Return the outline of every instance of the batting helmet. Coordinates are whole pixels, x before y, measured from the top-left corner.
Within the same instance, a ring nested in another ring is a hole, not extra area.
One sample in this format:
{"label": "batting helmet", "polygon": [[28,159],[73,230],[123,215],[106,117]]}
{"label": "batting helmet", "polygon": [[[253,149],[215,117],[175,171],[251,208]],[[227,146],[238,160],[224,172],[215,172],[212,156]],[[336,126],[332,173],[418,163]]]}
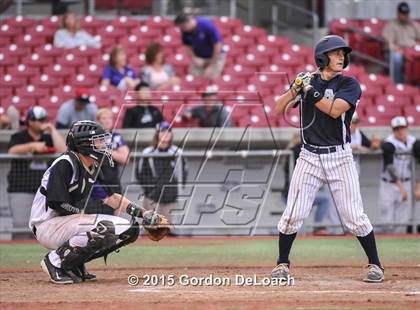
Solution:
{"label": "batting helmet", "polygon": [[107,157],[111,166],[113,166],[112,155],[111,157],[112,148],[111,139],[112,137],[110,133],[106,132],[102,126],[99,123],[91,121],[78,121],[73,123],[69,131],[66,139],[66,143],[69,149],[73,151],[90,157],[99,162],[103,156]]}
{"label": "batting helmet", "polygon": [[321,69],[325,67],[329,64],[329,59],[326,52],[332,51],[338,49],[343,49],[345,54],[345,59],[343,64],[343,68],[347,67],[349,63],[349,54],[352,50],[347,44],[343,38],[339,36],[335,35],[328,35],[323,38],[316,44],[315,49],[315,61],[318,67]]}

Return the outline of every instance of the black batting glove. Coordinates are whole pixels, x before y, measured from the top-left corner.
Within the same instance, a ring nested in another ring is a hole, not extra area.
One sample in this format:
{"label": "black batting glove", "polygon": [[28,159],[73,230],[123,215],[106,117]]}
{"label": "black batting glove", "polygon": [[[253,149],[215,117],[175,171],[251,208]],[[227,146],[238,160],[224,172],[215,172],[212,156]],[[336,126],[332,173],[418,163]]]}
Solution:
{"label": "black batting glove", "polygon": [[142,207],[133,203],[129,203],[129,204],[126,209],[126,212],[130,215],[136,217],[142,218],[143,216],[143,214],[146,210]]}

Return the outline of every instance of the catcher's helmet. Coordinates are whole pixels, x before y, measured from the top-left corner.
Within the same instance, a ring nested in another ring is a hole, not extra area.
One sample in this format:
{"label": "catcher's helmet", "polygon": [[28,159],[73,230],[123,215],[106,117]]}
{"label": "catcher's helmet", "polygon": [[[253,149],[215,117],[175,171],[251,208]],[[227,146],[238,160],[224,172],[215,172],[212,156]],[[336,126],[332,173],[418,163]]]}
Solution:
{"label": "catcher's helmet", "polygon": [[345,60],[344,58],[343,68],[347,67],[349,63],[349,54],[352,50],[347,44],[343,38],[339,36],[335,35],[328,35],[323,38],[316,44],[315,49],[315,61],[318,67],[321,69],[325,67],[329,64],[329,59],[326,52],[332,51],[338,49],[343,49],[345,54]]}
{"label": "catcher's helmet", "polygon": [[112,138],[111,134],[105,131],[103,127],[99,123],[91,121],[78,121],[73,123],[69,131],[66,139],[66,143],[69,149],[73,151],[90,157],[99,162],[104,155],[108,158],[110,165],[113,166],[113,162],[111,154],[112,150],[111,138]]}

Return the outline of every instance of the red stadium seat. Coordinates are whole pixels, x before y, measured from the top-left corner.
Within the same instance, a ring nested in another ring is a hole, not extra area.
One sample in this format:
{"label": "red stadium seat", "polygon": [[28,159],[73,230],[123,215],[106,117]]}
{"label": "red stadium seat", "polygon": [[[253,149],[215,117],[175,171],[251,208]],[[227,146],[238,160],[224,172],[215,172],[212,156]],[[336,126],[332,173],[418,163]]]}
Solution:
{"label": "red stadium seat", "polygon": [[172,20],[159,16],[149,16],[143,23],[151,29],[157,29],[161,32],[163,33],[165,29],[170,27],[174,27],[174,24]]}
{"label": "red stadium seat", "polygon": [[101,43],[101,50],[104,51],[105,51],[114,47],[117,45],[117,40],[121,39],[122,38],[108,37],[107,37],[99,35],[95,35],[94,39]]}
{"label": "red stadium seat", "polygon": [[67,54],[63,55],[57,59],[57,63],[60,64],[65,67],[80,67],[87,64],[87,58],[77,57],[72,53],[65,53]]}
{"label": "red stadium seat", "polygon": [[239,56],[243,54],[243,52],[244,48],[240,47],[237,46],[231,43],[226,43],[224,42],[222,49],[227,55],[226,59],[235,59]]}
{"label": "red stadium seat", "polygon": [[16,44],[22,47],[28,47],[33,48],[41,46],[44,44],[45,44],[45,39],[41,37],[32,37],[31,35],[27,34],[26,34],[23,36],[18,37],[15,41]]}
{"label": "red stadium seat", "polygon": [[140,27],[142,22],[138,19],[136,19],[126,16],[119,16],[112,21],[112,25],[116,28],[121,29],[125,29],[123,30],[128,31],[131,29],[136,27]]}
{"label": "red stadium seat", "polygon": [[418,104],[414,106],[405,106],[403,110],[404,110],[404,114],[406,117],[408,121],[411,126],[420,126],[420,104]]}
{"label": "red stadium seat", "polygon": [[42,57],[37,53],[33,53],[33,54],[26,56],[22,58],[22,63],[28,66],[39,67],[46,66],[50,64],[52,64],[53,61],[50,58],[46,57]]}
{"label": "red stadium seat", "polygon": [[93,57],[101,54],[100,49],[92,47],[89,47],[85,45],[83,45],[69,50],[68,52],[72,53],[77,57],[85,58],[86,57]]}
{"label": "red stadium seat", "polygon": [[35,53],[39,54],[41,58],[46,57],[58,57],[62,55],[66,49],[54,47],[52,44],[46,44],[46,45],[38,47],[35,49]]}
{"label": "red stadium seat", "polygon": [[174,68],[178,75],[183,75],[187,73],[188,72],[188,68],[190,64],[190,58],[189,54],[175,53],[173,53],[166,58],[166,63],[171,64]]}
{"label": "red stadium seat", "polygon": [[145,54],[143,53],[141,53],[136,56],[137,57],[132,57],[128,59],[130,65],[137,71],[146,64]]}
{"label": "red stadium seat", "polygon": [[12,87],[4,86],[0,85],[0,99],[6,98],[12,96],[14,91]]}
{"label": "red stadium seat", "polygon": [[346,32],[351,28],[359,28],[359,22],[358,22],[354,20],[350,20],[343,17],[343,18],[333,20],[330,24],[330,29],[332,34],[340,35],[340,36],[344,37]]}
{"label": "red stadium seat", "polygon": [[360,126],[389,126],[391,122],[392,116],[376,115],[369,115],[365,120],[361,120]]}
{"label": "red stadium seat", "polygon": [[279,83],[281,79],[281,77],[279,78],[272,74],[257,74],[257,75],[250,79],[248,83],[256,85],[258,90],[263,89],[270,89],[270,90],[276,87]]}
{"label": "red stadium seat", "polygon": [[414,84],[419,84],[420,82],[420,44],[417,44],[413,47],[409,48],[404,51],[405,61],[405,75],[406,81],[410,82]]}
{"label": "red stadium seat", "polygon": [[374,84],[375,86],[379,86],[383,88],[384,90],[388,85],[392,84],[392,82],[389,77],[390,76],[381,75],[377,75],[372,73],[370,74],[364,75],[359,77],[360,84],[361,83],[365,83],[363,84],[369,85]]}
{"label": "red stadium seat", "polygon": [[225,28],[232,29],[237,28],[243,26],[242,20],[225,16],[219,16],[221,17],[217,17],[213,20],[215,24],[218,29]]}
{"label": "red stadium seat", "polygon": [[237,77],[233,78],[232,76],[226,74],[224,75],[219,77],[213,81],[213,84],[218,86],[219,90],[226,91],[230,91],[235,90],[239,87],[245,83],[245,79],[241,79]]}
{"label": "red stadium seat", "polygon": [[7,24],[3,24],[0,28],[0,36],[2,37],[6,37],[13,40],[16,37],[20,36],[22,33],[22,29],[21,29],[17,27],[12,27],[12,26]]}
{"label": "red stadium seat", "polygon": [[412,98],[412,99],[415,104],[419,103],[419,96],[420,96],[418,88],[413,86],[401,84],[391,84],[387,86],[386,91],[387,94],[393,95],[396,97],[408,97]]}
{"label": "red stadium seat", "polygon": [[79,73],[84,75],[92,79],[95,79],[99,82],[102,77],[103,72],[103,68],[98,66],[95,64],[91,64],[87,67],[85,67],[79,68]]}
{"label": "red stadium seat", "polygon": [[46,97],[50,91],[46,88],[36,87],[36,86],[29,84],[16,89],[16,93],[21,97],[26,98],[36,98],[34,99]]}
{"label": "red stadium seat", "polygon": [[255,43],[254,40],[246,37],[242,37],[236,34],[231,37],[225,40],[224,43],[225,44],[229,46],[230,46],[231,50],[234,47],[241,48],[245,48],[250,46],[254,44]]}
{"label": "red stadium seat", "polygon": [[16,107],[19,110],[26,109],[34,105],[36,105],[36,100],[32,98],[23,98],[19,96],[9,96],[9,97],[2,99],[2,107],[4,104],[4,107],[12,106],[12,105]]}
{"label": "red stadium seat", "polygon": [[49,111],[52,109],[58,109],[62,104],[72,98],[67,97],[59,97],[56,95],[52,95],[50,96],[46,96],[48,97],[38,99],[38,104],[44,107]]}
{"label": "red stadium seat", "polygon": [[68,79],[68,84],[69,84],[76,88],[81,87],[85,87],[89,88],[94,87],[97,85],[98,85],[98,80],[84,75],[85,74],[77,74],[76,76],[72,76],[72,77]]}
{"label": "red stadium seat", "polygon": [[272,90],[268,88],[262,88],[257,86],[257,85],[249,83],[250,84],[245,84],[237,88],[237,92],[239,93],[244,92],[253,92],[257,93],[262,97],[270,95]]}
{"label": "red stadium seat", "polygon": [[266,35],[268,36],[264,36],[258,37],[258,43],[275,49],[280,52],[281,51],[291,45],[290,41],[288,38],[279,36],[271,35]]}
{"label": "red stadium seat", "polygon": [[255,74],[255,68],[250,67],[241,65],[240,64],[236,64],[236,65],[225,67],[224,72],[224,74],[227,74],[234,77],[240,77],[238,78],[248,79],[254,76]]}
{"label": "red stadium seat", "polygon": [[75,98],[75,90],[72,86],[68,85],[63,85],[65,86],[62,86],[52,89],[52,95],[56,96],[62,100],[65,101]]}
{"label": "red stadium seat", "polygon": [[246,67],[253,67],[255,68],[263,66],[267,64],[268,64],[270,59],[265,57],[260,57],[259,55],[251,54],[253,53],[249,53],[245,55],[243,56],[245,57],[239,57],[237,60],[237,64],[239,64]]}
{"label": "red stadium seat", "polygon": [[98,29],[97,34],[101,36],[101,38],[110,38],[117,39],[127,34],[121,29],[115,28],[115,27],[111,25],[107,25]]}
{"label": "red stadium seat", "polygon": [[347,76],[354,77],[359,80],[361,76],[366,75],[366,72],[363,66],[358,66],[353,64],[349,64],[343,71],[343,74]]}
{"label": "red stadium seat", "polygon": [[305,64],[298,66],[295,73],[306,72],[310,72],[312,73],[317,71],[317,66],[310,63],[309,64]]}
{"label": "red stadium seat", "polygon": [[67,78],[75,74],[76,72],[76,68],[74,67],[65,67],[59,64],[54,64],[56,65],[51,65],[43,69],[43,73],[53,77],[60,78]]}
{"label": "red stadium seat", "polygon": [[314,60],[313,49],[296,44],[294,44],[289,47],[284,48],[282,52],[289,54],[293,58],[301,59],[302,62],[307,63],[314,63]]}
{"label": "red stadium seat", "polygon": [[410,100],[413,99],[409,96],[397,96],[389,94],[385,94],[385,95],[378,96],[375,100],[377,105],[378,104],[389,105],[401,107],[409,105],[411,105],[412,101]]}
{"label": "red stadium seat", "polygon": [[303,63],[305,63],[303,59],[296,58],[287,53],[283,53],[278,57],[273,58],[273,63],[277,65],[283,70],[287,72],[295,72],[299,65]]}
{"label": "red stadium seat", "polygon": [[142,25],[142,26],[135,28],[131,31],[131,34],[135,35],[138,37],[143,39],[148,42],[152,42],[162,34],[162,31],[158,29],[150,28],[150,27],[146,25]]}
{"label": "red stadium seat", "polygon": [[96,35],[99,28],[109,25],[109,20],[101,19],[97,17],[88,15],[81,18],[79,22],[82,29],[88,32],[93,35]]}
{"label": "red stadium seat", "polygon": [[42,74],[42,75],[34,77],[30,79],[30,83],[36,87],[49,89],[52,88],[58,87],[62,83],[61,78],[53,76],[49,76],[48,74]]}
{"label": "red stadium seat", "polygon": [[149,41],[147,40],[143,40],[145,39],[136,35],[133,34],[128,36],[122,36],[124,37],[120,38],[119,43],[120,44],[126,48],[134,48],[138,51],[136,52],[144,52]]}
{"label": "red stadium seat", "polygon": [[17,57],[13,57],[11,53],[7,51],[3,51],[1,52],[0,53],[0,67],[12,66],[17,64],[18,60],[18,58]]}
{"label": "red stadium seat", "polygon": [[0,36],[0,46],[9,46],[7,45],[11,44],[12,40],[11,40],[7,37]]}
{"label": "red stadium seat", "polygon": [[55,33],[55,29],[49,28],[42,25],[37,25],[27,30],[26,33],[30,35],[34,38],[40,38],[44,40],[46,42],[52,43],[53,42],[53,38]]}
{"label": "red stadium seat", "polygon": [[39,67],[36,67],[26,66],[23,64],[18,64],[20,65],[9,67],[8,71],[6,72],[15,77],[22,78],[29,78],[40,74],[40,72]]}
{"label": "red stadium seat", "polygon": [[265,107],[263,106],[260,107],[252,109],[251,114],[251,120],[254,124],[254,127],[276,127],[278,122],[278,117],[273,113],[272,112],[270,107],[268,106]]}
{"label": "red stadium seat", "polygon": [[258,37],[267,36],[267,35],[266,31],[262,28],[257,27],[248,25],[244,25],[246,26],[241,26],[233,29],[235,34],[236,34],[244,38],[247,38],[257,41]]}
{"label": "red stadium seat", "polygon": [[109,102],[113,102],[123,97],[123,96],[120,90],[112,86],[99,85],[91,89],[90,93],[91,97],[96,97],[94,98],[98,101],[102,101],[106,98]]}
{"label": "red stadium seat", "polygon": [[380,86],[373,83],[371,84],[365,84],[361,83],[362,97],[366,98],[370,98],[373,99],[383,94],[383,88]]}
{"label": "red stadium seat", "polygon": [[181,86],[183,89],[190,90],[192,91],[201,89],[204,85],[207,85],[208,81],[200,77],[196,77],[190,74],[188,74],[182,79]]}
{"label": "red stadium seat", "polygon": [[0,80],[0,86],[4,87],[3,88],[7,87],[12,88],[17,88],[22,86],[26,84],[26,82],[24,78],[13,76],[10,74],[5,74]]}
{"label": "red stadium seat", "polygon": [[[101,68],[102,68],[108,64],[109,62],[110,55],[106,53],[102,55],[98,55],[96,56],[91,58],[91,63],[96,65]],[[129,61],[131,60],[130,58]]]}
{"label": "red stadium seat", "polygon": [[47,18],[41,19],[41,23],[44,27],[49,28],[56,30],[61,27],[62,20],[62,18],[63,17],[54,15]]}
{"label": "red stadium seat", "polygon": [[37,20],[23,16],[18,15],[18,16],[13,17],[6,20],[6,23],[13,28],[27,29],[28,28],[36,24],[37,22]]}
{"label": "red stadium seat", "polygon": [[182,42],[180,37],[178,36],[174,36],[166,34],[167,35],[162,36],[158,41],[164,48],[165,49],[171,48],[175,50],[177,48],[182,46]]}
{"label": "red stadium seat", "polygon": [[365,114],[367,115],[371,115],[379,117],[391,118],[402,114],[402,111],[400,107],[396,106],[379,104],[380,105],[366,107],[365,110]]}
{"label": "red stadium seat", "polygon": [[247,53],[252,54],[253,54],[258,57],[268,58],[271,57],[275,56],[278,54],[278,50],[277,49],[270,46],[267,46],[263,44],[259,44],[256,46],[248,47],[247,52]]}

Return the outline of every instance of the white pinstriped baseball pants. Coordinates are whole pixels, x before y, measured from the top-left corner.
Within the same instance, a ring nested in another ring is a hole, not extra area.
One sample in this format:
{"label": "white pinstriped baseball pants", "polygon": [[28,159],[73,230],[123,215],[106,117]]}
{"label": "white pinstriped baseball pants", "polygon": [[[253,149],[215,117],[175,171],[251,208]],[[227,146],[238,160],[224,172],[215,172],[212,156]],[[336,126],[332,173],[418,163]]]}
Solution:
{"label": "white pinstriped baseball pants", "polygon": [[343,223],[352,234],[362,237],[370,233],[373,228],[367,216],[364,212],[360,189],[359,180],[350,145],[346,144],[336,152],[327,154],[316,154],[302,148],[294,170],[289,190],[287,202],[287,206],[278,224],[278,230],[284,234],[292,234],[297,232],[302,225],[304,220],[310,213],[316,194],[322,186],[328,182],[341,219]]}

